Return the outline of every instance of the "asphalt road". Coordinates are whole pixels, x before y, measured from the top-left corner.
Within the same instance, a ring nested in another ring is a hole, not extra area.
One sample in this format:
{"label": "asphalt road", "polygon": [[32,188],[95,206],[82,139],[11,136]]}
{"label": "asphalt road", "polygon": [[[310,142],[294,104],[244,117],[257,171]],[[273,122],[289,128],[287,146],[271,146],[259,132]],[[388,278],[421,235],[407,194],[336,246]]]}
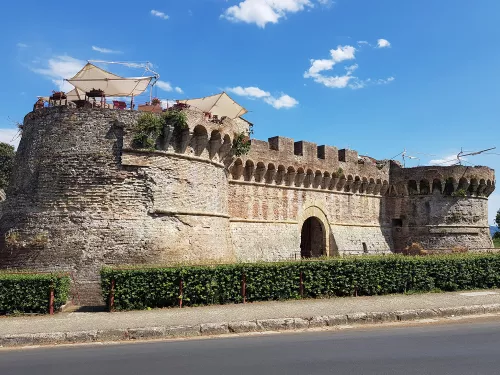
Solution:
{"label": "asphalt road", "polygon": [[17,375],[45,375],[62,374],[81,375],[117,374],[121,375],[164,374],[256,374],[260,375],[297,374],[406,374],[454,374],[500,374],[500,320],[489,321],[403,327],[378,327],[373,329],[283,334],[232,338],[107,345],[44,348],[0,351],[0,374]]}

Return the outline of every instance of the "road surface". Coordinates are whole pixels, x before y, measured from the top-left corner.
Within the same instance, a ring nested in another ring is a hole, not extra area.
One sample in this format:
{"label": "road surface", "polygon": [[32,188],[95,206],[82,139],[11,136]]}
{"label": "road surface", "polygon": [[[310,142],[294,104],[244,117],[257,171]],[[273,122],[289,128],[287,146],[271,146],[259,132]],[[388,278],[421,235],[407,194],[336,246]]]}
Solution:
{"label": "road surface", "polygon": [[400,327],[380,327],[353,330],[279,334],[217,339],[204,339],[143,343],[4,350],[0,350],[0,374],[17,375],[50,375],[57,374],[83,375],[202,374],[243,374],[273,375],[286,374],[379,374],[383,375],[398,374],[454,374],[500,374],[500,319],[495,320]]}

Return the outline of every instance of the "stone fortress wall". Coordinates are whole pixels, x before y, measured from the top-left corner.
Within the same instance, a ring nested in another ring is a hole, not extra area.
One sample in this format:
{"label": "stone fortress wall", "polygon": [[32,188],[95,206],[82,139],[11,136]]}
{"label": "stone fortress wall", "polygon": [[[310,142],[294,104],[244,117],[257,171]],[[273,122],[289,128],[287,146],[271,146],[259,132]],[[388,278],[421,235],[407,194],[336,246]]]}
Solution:
{"label": "stone fortress wall", "polygon": [[[357,152],[280,137],[270,138],[268,142],[252,140],[250,154],[240,157],[232,157],[231,148],[235,134],[249,131],[251,125],[243,119],[209,122],[201,111],[187,109],[189,129],[179,132],[167,126],[156,151],[132,149],[132,129],[142,113],[107,109],[80,109],[57,107],[37,110],[26,116],[12,180],[0,213],[0,267],[32,268],[40,270],[63,270],[72,272],[80,300],[89,303],[100,302],[98,272],[104,264],[122,264],[215,261],[221,262],[295,259],[314,248],[313,256],[389,252],[405,246],[412,241],[418,241],[432,248],[457,244],[473,247],[491,247],[491,239],[485,231],[487,227],[487,196],[494,190],[494,174],[490,168],[443,167],[401,168],[396,163],[358,156]],[[465,188],[465,197],[452,194]]]}

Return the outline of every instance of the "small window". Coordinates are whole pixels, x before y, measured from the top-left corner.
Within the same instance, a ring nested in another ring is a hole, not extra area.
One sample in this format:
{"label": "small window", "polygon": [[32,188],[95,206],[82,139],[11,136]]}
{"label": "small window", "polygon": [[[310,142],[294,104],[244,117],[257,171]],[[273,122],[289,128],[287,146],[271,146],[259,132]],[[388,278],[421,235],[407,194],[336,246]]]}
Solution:
{"label": "small window", "polygon": [[368,250],[367,245],[364,241],[362,244],[363,248],[363,253],[368,253]]}

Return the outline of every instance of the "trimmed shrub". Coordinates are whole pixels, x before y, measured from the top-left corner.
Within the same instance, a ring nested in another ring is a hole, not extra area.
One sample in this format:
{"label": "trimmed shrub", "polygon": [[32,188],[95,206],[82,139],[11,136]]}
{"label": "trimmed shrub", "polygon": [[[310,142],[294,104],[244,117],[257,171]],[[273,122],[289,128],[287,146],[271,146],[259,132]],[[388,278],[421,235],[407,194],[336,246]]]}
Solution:
{"label": "trimmed shrub", "polygon": [[104,268],[101,273],[103,295],[108,297],[114,280],[113,309],[124,310],[178,306],[181,298],[184,306],[236,303],[243,303],[243,279],[245,283],[245,297],[247,301],[282,300],[304,298],[316,298],[340,296],[365,296],[386,294],[424,292],[437,290],[448,291],[500,287],[500,254],[462,254],[416,257],[397,255],[370,257],[358,257],[340,258],[318,261],[242,264],[207,266],[140,268]]}
{"label": "trimmed shrub", "polygon": [[37,313],[44,314],[49,312],[50,292],[52,287],[54,291],[54,311],[67,302],[70,284],[70,279],[68,275],[51,273],[47,274],[11,273],[6,273],[0,272],[0,314],[21,313]]}

